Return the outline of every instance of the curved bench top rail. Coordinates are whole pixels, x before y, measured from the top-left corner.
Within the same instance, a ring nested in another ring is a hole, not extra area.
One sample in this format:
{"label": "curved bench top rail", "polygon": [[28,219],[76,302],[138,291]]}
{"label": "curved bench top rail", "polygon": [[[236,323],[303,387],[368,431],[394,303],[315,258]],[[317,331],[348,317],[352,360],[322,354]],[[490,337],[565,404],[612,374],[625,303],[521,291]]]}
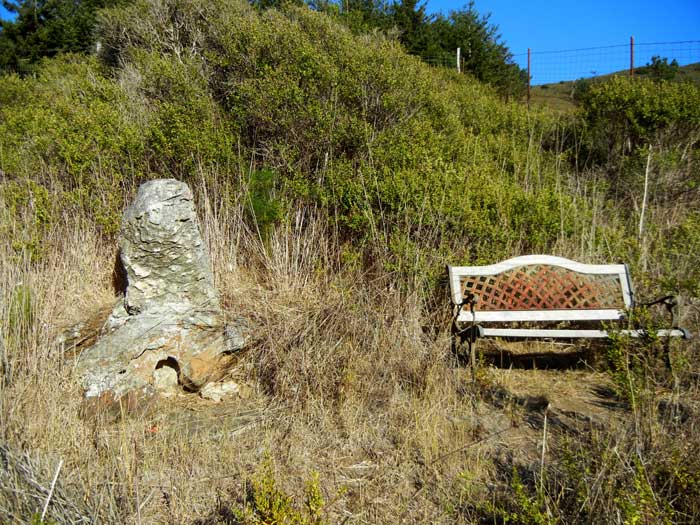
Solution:
{"label": "curved bench top rail", "polygon": [[451,275],[454,274],[458,276],[470,275],[494,275],[518,267],[539,264],[543,265],[558,266],[578,273],[600,275],[627,274],[627,267],[623,264],[610,264],[606,265],[581,263],[561,257],[546,255],[527,255],[512,258],[495,264],[482,266],[448,266]]}
{"label": "curved bench top rail", "polygon": [[[560,257],[548,255],[526,255],[512,258],[495,264],[482,266],[448,266],[451,294],[451,298],[454,304],[460,304],[462,300],[464,283],[469,277],[488,276],[495,276],[518,268],[531,266],[550,267],[557,267],[586,276],[614,276],[616,281],[615,288],[619,287],[621,307],[616,310],[608,308],[588,309],[591,312],[606,312],[604,317],[596,317],[596,319],[617,319],[622,317],[622,309],[631,307],[633,303],[633,293],[627,265],[623,264],[586,264]],[[556,316],[555,312],[575,311],[579,312],[587,309],[573,306],[567,306],[560,309],[551,307],[539,309],[532,307],[523,310],[529,310],[522,320],[533,320],[533,315],[547,312],[546,320],[564,320],[570,317],[561,318],[563,314]],[[518,311],[519,308],[491,308],[493,313]],[[543,288],[552,283],[544,282],[540,283],[531,283],[539,288]],[[486,312],[478,312],[480,304],[476,303],[477,319]],[[618,312],[614,317],[610,317],[613,311]],[[469,312],[462,311],[460,318]],[[545,320],[542,316],[536,318],[540,320]]]}

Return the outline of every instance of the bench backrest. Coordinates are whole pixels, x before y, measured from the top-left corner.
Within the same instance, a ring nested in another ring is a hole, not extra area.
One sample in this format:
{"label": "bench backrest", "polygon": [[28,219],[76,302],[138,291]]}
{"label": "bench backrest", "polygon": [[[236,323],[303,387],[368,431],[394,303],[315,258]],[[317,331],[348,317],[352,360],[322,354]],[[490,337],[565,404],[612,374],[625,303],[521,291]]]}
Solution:
{"label": "bench backrest", "polygon": [[448,266],[452,302],[456,305],[461,304],[464,296],[472,292],[477,298],[473,317],[467,304],[462,307],[457,320],[480,322],[527,321],[619,320],[633,304],[633,294],[627,266],[623,264],[605,265],[582,264],[565,258],[545,255],[528,255],[510,259],[493,265],[464,267]]}

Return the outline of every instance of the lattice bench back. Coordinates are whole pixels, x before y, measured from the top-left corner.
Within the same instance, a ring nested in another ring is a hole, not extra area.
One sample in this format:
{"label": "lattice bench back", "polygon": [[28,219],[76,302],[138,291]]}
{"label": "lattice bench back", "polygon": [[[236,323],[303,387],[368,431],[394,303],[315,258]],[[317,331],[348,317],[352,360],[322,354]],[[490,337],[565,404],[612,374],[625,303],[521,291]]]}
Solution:
{"label": "lattice bench back", "polygon": [[455,305],[461,305],[463,299],[471,293],[477,298],[473,316],[468,305],[463,306],[457,320],[478,322],[519,321],[610,320],[620,319],[624,314],[624,310],[632,306],[632,291],[627,267],[623,264],[611,265],[588,265],[558,257],[543,255],[530,255],[511,259],[489,266],[457,267],[448,266],[452,300]]}

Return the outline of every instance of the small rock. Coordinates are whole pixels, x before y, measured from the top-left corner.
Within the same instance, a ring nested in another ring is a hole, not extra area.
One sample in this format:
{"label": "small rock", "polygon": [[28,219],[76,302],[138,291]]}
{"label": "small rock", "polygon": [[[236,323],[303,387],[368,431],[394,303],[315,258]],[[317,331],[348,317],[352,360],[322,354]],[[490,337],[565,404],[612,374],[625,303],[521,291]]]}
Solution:
{"label": "small rock", "polygon": [[236,383],[232,381],[227,382],[217,383],[210,383],[204,386],[200,391],[201,397],[211,400],[215,402],[220,402],[222,398],[234,395],[240,393],[240,386]]}
{"label": "small rock", "polygon": [[178,381],[178,375],[176,370],[170,366],[165,365],[155,369],[153,373],[154,383],[154,389],[166,397],[172,397],[177,391],[179,386]]}

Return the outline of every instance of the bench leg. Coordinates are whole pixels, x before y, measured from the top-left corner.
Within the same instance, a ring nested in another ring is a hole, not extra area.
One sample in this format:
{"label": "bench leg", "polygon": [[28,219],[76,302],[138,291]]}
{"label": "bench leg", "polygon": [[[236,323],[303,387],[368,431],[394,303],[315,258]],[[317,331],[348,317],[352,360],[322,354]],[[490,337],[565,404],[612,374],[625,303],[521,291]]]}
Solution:
{"label": "bench leg", "polygon": [[[451,343],[452,347],[452,354],[457,358],[458,365],[462,365],[467,361],[473,372],[476,367],[476,362],[475,343],[481,333],[481,328],[478,326],[471,326],[465,329],[454,329],[452,333],[452,339]],[[465,341],[467,344],[467,354],[465,357],[462,351]]]}
{"label": "bench leg", "polygon": [[[451,342],[451,351],[453,356],[456,361],[457,366],[462,367],[469,363],[473,368],[473,361],[472,342],[462,334],[453,334]],[[466,355],[465,352],[465,342],[466,344]]]}
{"label": "bench leg", "polygon": [[475,379],[476,365],[476,354],[475,349],[476,337],[469,337],[468,343],[471,371]]}
{"label": "bench leg", "polygon": [[670,357],[670,338],[665,338],[663,345],[664,357],[664,363],[667,370],[673,373],[672,365]]}

